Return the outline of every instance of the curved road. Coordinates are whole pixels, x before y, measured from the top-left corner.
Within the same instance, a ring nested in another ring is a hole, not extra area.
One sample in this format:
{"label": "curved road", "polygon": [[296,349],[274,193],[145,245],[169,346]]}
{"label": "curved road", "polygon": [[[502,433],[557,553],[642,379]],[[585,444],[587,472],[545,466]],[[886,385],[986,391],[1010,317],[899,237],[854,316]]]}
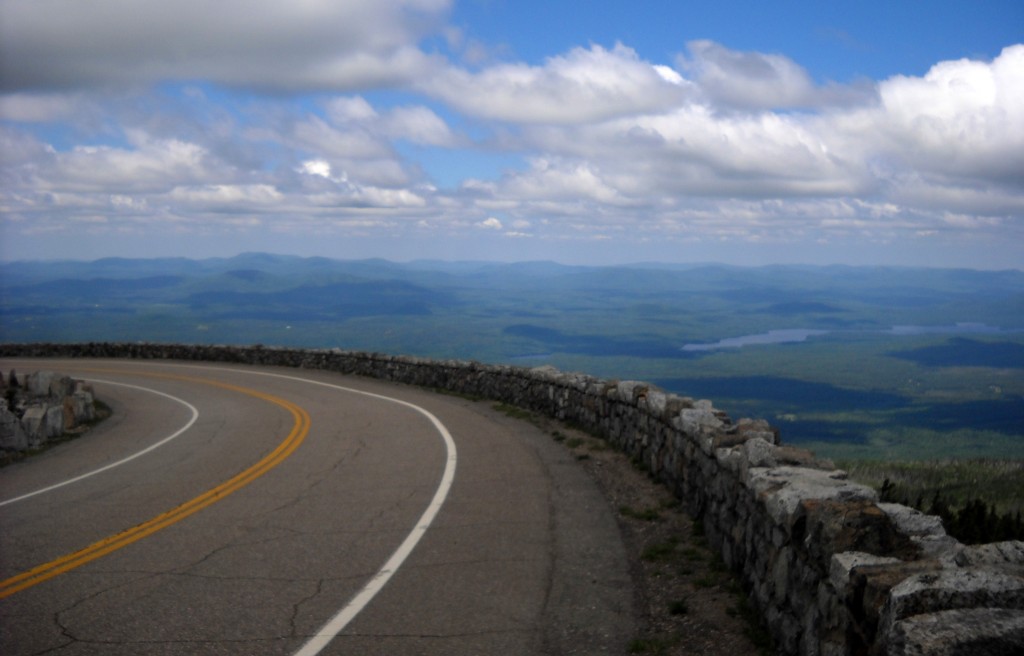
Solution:
{"label": "curved road", "polygon": [[532,426],[497,413],[488,405],[418,389],[317,371],[140,361],[4,360],[0,371],[53,370],[93,381],[98,396],[114,408],[113,417],[80,438],[0,471],[0,654],[568,654],[623,653],[633,633],[633,590],[616,522],[601,494],[564,449]]}

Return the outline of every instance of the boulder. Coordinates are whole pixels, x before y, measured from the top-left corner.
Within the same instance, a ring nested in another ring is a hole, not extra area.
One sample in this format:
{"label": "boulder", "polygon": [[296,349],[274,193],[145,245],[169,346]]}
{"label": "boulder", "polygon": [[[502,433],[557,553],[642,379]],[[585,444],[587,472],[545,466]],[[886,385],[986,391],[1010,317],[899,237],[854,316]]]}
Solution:
{"label": "boulder", "polygon": [[21,419],[21,423],[27,438],[27,448],[30,449],[38,448],[45,443],[49,430],[47,426],[47,408],[44,406],[31,406],[25,410],[25,412]]}
{"label": "boulder", "polygon": [[0,449],[12,451],[24,451],[28,449],[28,437],[19,418],[8,408],[6,399],[0,399]]}
{"label": "boulder", "polygon": [[50,395],[50,385],[57,376],[56,372],[45,370],[29,373],[25,380],[27,393],[33,397],[46,397]]}

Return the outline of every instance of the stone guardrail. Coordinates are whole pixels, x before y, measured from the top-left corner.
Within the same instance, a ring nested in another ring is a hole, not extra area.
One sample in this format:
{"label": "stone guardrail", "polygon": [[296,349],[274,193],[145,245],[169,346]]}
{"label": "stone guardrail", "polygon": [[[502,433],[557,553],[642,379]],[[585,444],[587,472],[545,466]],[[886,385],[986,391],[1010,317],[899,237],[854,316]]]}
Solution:
{"label": "stone guardrail", "polygon": [[879,503],[875,490],[848,480],[846,474],[808,451],[782,444],[765,420],[732,420],[707,402],[669,394],[643,382],[606,380],[547,367],[527,368],[348,351],[226,346],[93,343],[0,345],[0,356],[122,358],[224,362],[327,370],[443,390],[499,401],[568,422],[598,435],[647,468],[651,475],[671,489],[694,518],[701,520],[710,544],[741,577],[750,598],[783,653],[811,655],[1024,654],[1024,542],[1014,541],[966,547],[945,533],[940,519],[898,504]]}
{"label": "stone guardrail", "polygon": [[38,371],[19,377],[12,371],[8,379],[0,373],[0,393],[4,394],[0,402],[0,455],[7,453],[22,454],[42,447],[52,440],[70,433],[79,433],[97,417],[91,386],[51,371]]}

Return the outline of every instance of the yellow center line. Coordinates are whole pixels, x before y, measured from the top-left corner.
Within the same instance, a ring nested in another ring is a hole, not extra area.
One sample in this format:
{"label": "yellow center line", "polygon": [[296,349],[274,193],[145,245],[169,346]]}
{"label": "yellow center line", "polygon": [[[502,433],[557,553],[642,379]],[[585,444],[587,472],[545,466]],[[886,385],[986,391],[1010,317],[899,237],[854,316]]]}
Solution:
{"label": "yellow center line", "polygon": [[[222,499],[253,481],[288,458],[303,442],[310,428],[310,418],[307,411],[290,401],[252,389],[221,382],[167,374],[146,373],[140,375],[178,380],[209,385],[235,391],[273,403],[287,410],[294,417],[294,425],[286,438],[270,453],[258,462],[230,479],[192,499],[143,523],[96,542],[82,549],[58,558],[0,582],[0,599],[11,595],[97,559],[180,521]],[[100,370],[89,370],[107,373],[124,373],[118,371]]]}

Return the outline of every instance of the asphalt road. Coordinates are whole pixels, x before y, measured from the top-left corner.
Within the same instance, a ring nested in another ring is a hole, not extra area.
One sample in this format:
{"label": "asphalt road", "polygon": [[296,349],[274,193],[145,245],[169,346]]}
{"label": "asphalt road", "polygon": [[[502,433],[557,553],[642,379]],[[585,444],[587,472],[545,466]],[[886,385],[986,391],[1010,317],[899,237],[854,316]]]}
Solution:
{"label": "asphalt road", "polygon": [[579,654],[624,653],[634,630],[633,589],[615,517],[597,488],[563,448],[533,426],[498,413],[490,405],[414,388],[314,371],[128,361],[5,360],[0,371],[49,369],[92,380],[98,396],[112,407],[115,415],[85,435],[0,471],[0,654]]}

